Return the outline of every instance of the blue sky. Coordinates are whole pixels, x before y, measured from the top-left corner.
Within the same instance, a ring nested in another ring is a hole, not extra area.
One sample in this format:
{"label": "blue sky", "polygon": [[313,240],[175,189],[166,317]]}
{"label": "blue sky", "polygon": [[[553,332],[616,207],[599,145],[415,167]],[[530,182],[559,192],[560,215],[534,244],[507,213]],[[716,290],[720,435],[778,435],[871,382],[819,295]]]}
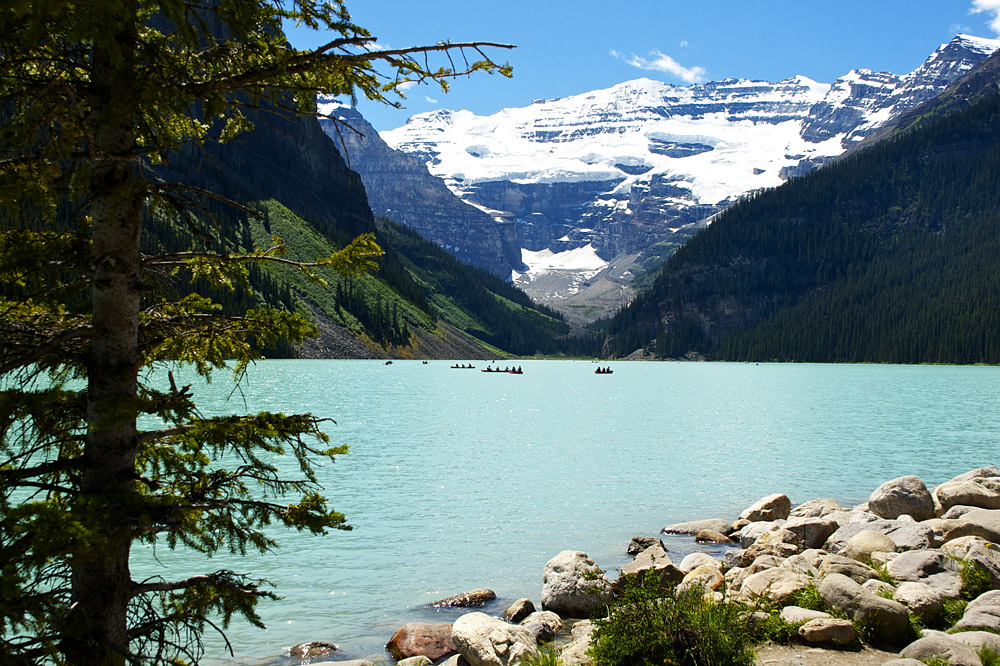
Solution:
{"label": "blue sky", "polygon": [[[479,114],[490,114],[506,107],[526,106],[536,99],[561,97],[607,87],[633,78],[648,77],[682,85],[734,77],[775,81],[800,74],[827,84],[855,67],[903,74],[917,67],[935,48],[960,32],[994,39],[1000,35],[1000,0],[839,0],[835,3],[812,0],[649,0],[622,2],[583,0],[510,0],[489,3],[469,0],[347,0],[355,22],[369,29],[381,44],[394,48],[435,43],[442,40],[503,42],[518,46],[514,51],[493,53],[514,66],[514,79],[479,74],[471,78],[455,80],[448,94],[433,86],[409,89],[402,111],[362,102],[358,108],[379,131],[401,126],[411,114],[443,108],[471,110]],[[290,29],[287,36],[301,49],[323,43],[323,35]]]}

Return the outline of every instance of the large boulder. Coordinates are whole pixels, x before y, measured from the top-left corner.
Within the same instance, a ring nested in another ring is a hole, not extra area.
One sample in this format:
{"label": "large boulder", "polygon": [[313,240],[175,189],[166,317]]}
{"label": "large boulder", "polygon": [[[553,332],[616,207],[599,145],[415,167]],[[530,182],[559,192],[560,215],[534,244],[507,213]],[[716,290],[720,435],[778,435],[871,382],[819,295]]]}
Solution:
{"label": "large boulder", "polygon": [[433,624],[411,622],[406,624],[392,635],[385,647],[388,652],[397,660],[403,659],[419,655],[424,655],[436,662],[457,652],[452,639],[452,625],[447,623]]}
{"label": "large boulder", "polygon": [[537,642],[541,643],[553,640],[557,633],[563,629],[564,623],[558,615],[550,611],[536,611],[520,622],[520,626],[531,632],[534,636]]}
{"label": "large boulder", "polygon": [[533,634],[523,627],[512,625],[480,612],[474,612],[459,617],[452,626],[452,636],[455,648],[470,666],[506,666],[518,662],[527,655],[537,654],[537,644]]}
{"label": "large boulder", "polygon": [[919,551],[909,551],[902,553],[887,563],[886,568],[891,577],[897,581],[919,581],[932,575],[947,571],[951,561],[940,550],[931,549]]}
{"label": "large boulder", "polygon": [[921,582],[903,582],[896,588],[893,599],[904,606],[914,615],[920,618],[923,622],[928,623],[934,620],[943,610],[945,597],[940,590]]}
{"label": "large boulder", "polygon": [[819,577],[824,578],[832,574],[839,574],[844,575],[850,578],[860,585],[869,580],[879,578],[879,573],[872,568],[851,558],[835,554],[829,554],[824,559],[822,564],[819,569]]}
{"label": "large boulder", "polygon": [[663,528],[661,532],[665,534],[674,534],[695,535],[700,531],[708,529],[726,533],[730,531],[731,525],[729,521],[722,519],[706,519],[704,520],[692,521],[673,524]]}
{"label": "large boulder", "polygon": [[513,624],[517,624],[536,611],[534,604],[529,598],[522,598],[517,600],[501,613],[501,619]]}
{"label": "large boulder", "polygon": [[718,567],[709,564],[705,564],[697,567],[686,574],[676,589],[676,594],[680,597],[681,595],[686,594],[691,590],[697,590],[704,594],[710,593],[715,591],[722,587],[724,580],[723,576]]}
{"label": "large boulder", "polygon": [[602,570],[585,552],[567,550],[561,552],[546,563],[544,570],[541,603],[543,610],[549,610],[565,617],[589,617],[601,608],[611,598],[610,583]]}
{"label": "large boulder", "polygon": [[792,569],[780,566],[756,573],[748,577],[743,582],[739,593],[740,599],[751,600],[761,597],[766,597],[780,605],[784,605],[810,586],[813,582],[811,578]]}
{"label": "large boulder", "polygon": [[981,595],[968,604],[961,619],[954,626],[958,629],[984,629],[994,631],[1000,631],[1000,590],[992,590]]}
{"label": "large boulder", "polygon": [[780,618],[788,624],[801,624],[815,619],[832,618],[830,614],[825,612],[808,609],[797,606],[785,606],[780,613]]}
{"label": "large boulder", "polygon": [[936,506],[937,514],[942,515],[955,505],[962,505],[978,507],[988,509],[1000,509],[1000,469],[994,466],[990,466],[967,472],[939,485],[933,492],[933,496]]}
{"label": "large boulder", "polygon": [[720,560],[706,553],[698,552],[688,554],[677,567],[686,574],[699,566],[708,565],[721,569],[722,564]]}
{"label": "large boulder", "polygon": [[826,541],[839,527],[835,520],[819,517],[797,517],[786,520],[781,527],[796,535],[806,549],[821,548]]}
{"label": "large boulder", "polygon": [[739,514],[738,518],[748,520],[752,522],[757,521],[770,521],[788,518],[791,510],[791,503],[787,495],[783,494],[773,494],[762,498]]}
{"label": "large boulder", "polygon": [[951,666],[983,666],[981,661],[973,649],[940,632],[928,632],[925,636],[905,647],[900,654],[904,657],[918,660],[925,663],[934,660],[943,660]]}
{"label": "large boulder", "polygon": [[652,546],[658,546],[665,551],[667,550],[661,538],[649,536],[636,536],[631,539],[627,549],[627,554],[633,556]]}
{"label": "large boulder", "polygon": [[798,634],[805,642],[815,644],[828,644],[844,646],[856,643],[857,639],[857,634],[852,621],[836,618],[819,618],[808,621],[798,629]]}
{"label": "large boulder", "polygon": [[811,500],[791,509],[789,514],[789,518],[800,517],[805,517],[809,518],[818,517],[824,517],[835,512],[842,512],[846,509],[833,499],[824,498]]}
{"label": "large boulder", "polygon": [[745,549],[741,557],[742,566],[747,566],[763,555],[769,555],[784,559],[801,552],[805,549],[800,539],[793,533],[782,528],[766,532],[749,547]]}
{"label": "large boulder", "polygon": [[872,560],[872,553],[879,552],[895,552],[896,544],[891,538],[876,530],[865,529],[860,531],[850,538],[841,554],[846,557],[862,562],[866,562]]}
{"label": "large boulder", "polygon": [[898,550],[917,550],[931,547],[935,541],[935,530],[927,522],[917,523],[906,521],[880,519],[872,514],[856,513],[851,522],[840,526],[827,540],[824,549],[834,553],[839,553],[845,549],[849,540],[860,531],[867,530],[873,530],[885,535],[892,539]]}
{"label": "large boulder", "polygon": [[977,536],[991,542],[1000,542],[1000,510],[973,508],[954,518],[944,518],[925,521],[921,524],[929,527],[932,531],[936,543],[944,543],[964,536]]}
{"label": "large boulder", "polygon": [[820,583],[818,589],[823,602],[829,607],[844,613],[852,620],[862,622],[871,627],[875,637],[891,643],[897,643],[906,636],[909,629],[909,617],[906,608],[897,602],[882,598],[866,590],[859,584],[845,575],[834,573],[826,576]]}
{"label": "large boulder", "polygon": [[885,519],[895,519],[902,515],[908,515],[918,521],[929,519],[935,517],[935,509],[933,497],[919,477],[913,476],[904,476],[889,481],[883,484],[872,493],[868,501],[869,511]]}
{"label": "large boulder", "polygon": [[564,666],[589,666],[593,660],[588,651],[591,645],[594,626],[590,620],[584,620],[574,624],[571,630],[571,640],[562,650],[559,655],[559,661]]}
{"label": "large boulder", "polygon": [[757,541],[762,536],[766,533],[780,528],[783,521],[758,521],[751,522],[743,526],[739,531],[739,535],[738,540],[741,548],[747,548]]}
{"label": "large boulder", "polygon": [[651,572],[658,576],[664,585],[677,584],[683,579],[685,573],[673,563],[665,551],[658,546],[653,546],[640,553],[633,561],[621,567],[621,577],[615,581],[614,589],[618,592],[628,576],[634,575],[638,582],[642,581],[647,574]]}

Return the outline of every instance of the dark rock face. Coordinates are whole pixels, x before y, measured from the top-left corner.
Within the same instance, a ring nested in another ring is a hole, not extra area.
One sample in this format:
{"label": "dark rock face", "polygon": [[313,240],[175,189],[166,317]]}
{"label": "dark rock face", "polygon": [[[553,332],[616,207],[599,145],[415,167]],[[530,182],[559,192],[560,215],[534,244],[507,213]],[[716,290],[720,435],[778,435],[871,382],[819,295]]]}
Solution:
{"label": "dark rock face", "polygon": [[414,229],[427,239],[446,249],[463,262],[483,268],[501,277],[509,278],[512,269],[521,267],[519,247],[513,242],[512,224],[496,222],[493,217],[456,197],[441,180],[431,175],[419,158],[388,147],[370,124],[354,109],[339,106],[333,110],[333,115],[350,126],[340,125],[329,119],[321,119],[320,124],[354,171],[361,175],[372,211],[377,216],[384,216]]}

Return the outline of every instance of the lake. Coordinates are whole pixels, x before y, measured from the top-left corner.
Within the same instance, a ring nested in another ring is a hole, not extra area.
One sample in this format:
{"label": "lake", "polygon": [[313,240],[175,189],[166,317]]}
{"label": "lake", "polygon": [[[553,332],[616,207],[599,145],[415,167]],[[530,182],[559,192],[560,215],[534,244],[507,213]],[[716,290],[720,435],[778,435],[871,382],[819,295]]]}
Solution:
{"label": "lake", "polygon": [[[584,550],[611,574],[627,561],[625,549],[631,536],[656,533],[670,523],[710,517],[732,518],[762,495],[785,491],[795,503],[828,496],[848,505],[863,502],[881,482],[914,473],[931,486],[976,467],[1000,463],[1000,368],[988,367],[610,362],[614,374],[594,375],[597,364],[581,361],[520,361],[524,375],[496,374],[450,368],[451,361],[259,361],[236,393],[222,373],[208,386],[197,381],[195,395],[206,414],[260,411],[307,412],[337,420],[327,428],[334,444],[349,443],[351,451],[318,471],[332,507],[346,514],[354,530],[320,537],[276,530],[282,548],[265,556],[212,558],[162,548],[135,553],[135,575],[187,575],[228,567],[273,581],[284,600],[263,606],[266,631],[234,623],[229,632],[238,661],[267,665],[293,644],[317,639],[338,643],[347,658],[387,659],[382,647],[394,631],[409,621],[450,622],[458,611],[433,611],[426,604],[479,586],[494,589],[500,599],[487,612],[500,613],[512,600],[527,596],[539,604],[544,563],[563,549]],[[690,537],[665,539],[675,561],[696,548]],[[228,659],[219,640],[209,635],[209,658]]]}

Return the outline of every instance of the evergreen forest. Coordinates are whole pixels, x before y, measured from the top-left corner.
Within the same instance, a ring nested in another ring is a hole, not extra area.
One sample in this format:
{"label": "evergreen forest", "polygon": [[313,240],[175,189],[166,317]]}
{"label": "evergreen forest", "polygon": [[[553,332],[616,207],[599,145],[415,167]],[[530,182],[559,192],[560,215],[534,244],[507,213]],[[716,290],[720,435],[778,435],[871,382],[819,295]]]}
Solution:
{"label": "evergreen forest", "polygon": [[652,286],[610,320],[604,355],[622,357],[642,348],[664,359],[696,355],[716,360],[765,361],[995,364],[1000,359],[1000,95],[993,90],[957,111],[926,114],[907,129],[774,190],[756,192],[732,206],[670,258]]}

